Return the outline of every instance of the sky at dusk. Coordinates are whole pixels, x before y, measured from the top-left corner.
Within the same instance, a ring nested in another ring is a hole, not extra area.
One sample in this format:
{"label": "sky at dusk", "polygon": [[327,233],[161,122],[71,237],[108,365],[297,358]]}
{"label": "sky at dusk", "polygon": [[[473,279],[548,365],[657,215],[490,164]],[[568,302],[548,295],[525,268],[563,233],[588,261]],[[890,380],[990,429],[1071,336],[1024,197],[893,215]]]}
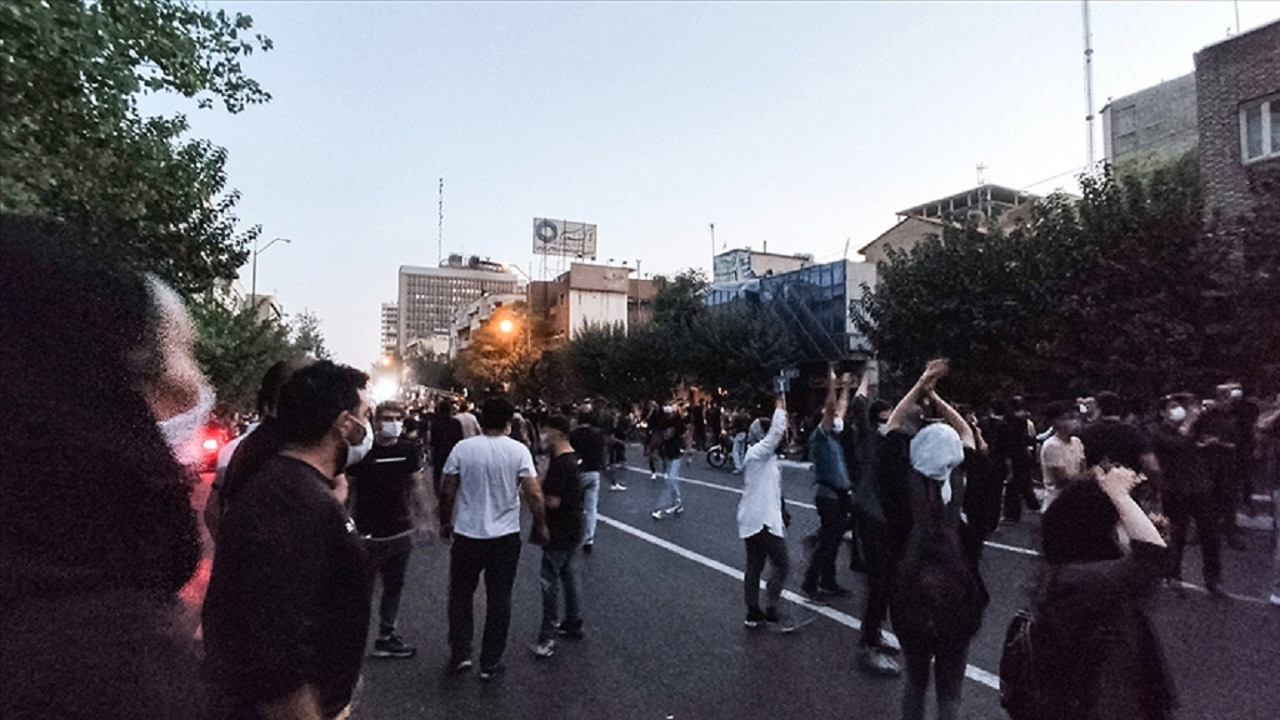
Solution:
{"label": "sky at dusk", "polygon": [[[533,217],[553,217],[597,223],[600,260],[640,262],[644,275],[711,265],[710,223],[715,223],[716,249],[748,246],[837,260],[892,226],[896,211],[975,186],[980,162],[988,181],[1040,193],[1072,188],[1086,157],[1082,14],[1080,2],[816,3],[518,3],[228,2],[214,6],[250,14],[276,47],[246,60],[246,69],[274,98],[235,116],[171,98],[148,98],[142,107],[153,112],[187,111],[194,135],[228,148],[229,185],[244,193],[237,213],[244,225],[262,224],[264,240],[289,237],[259,256],[258,290],[277,294],[287,313],[314,311],[336,359],[364,368],[378,356],[380,303],[395,300],[400,264],[435,265],[437,258],[437,182],[444,177],[443,249],[516,265],[536,278],[541,264],[531,255]],[[1234,32],[1236,12],[1233,2],[1094,2],[1092,6],[1096,109],[1115,98],[1193,71],[1193,52]],[[1241,31],[1280,19],[1280,2],[1239,2]]]}

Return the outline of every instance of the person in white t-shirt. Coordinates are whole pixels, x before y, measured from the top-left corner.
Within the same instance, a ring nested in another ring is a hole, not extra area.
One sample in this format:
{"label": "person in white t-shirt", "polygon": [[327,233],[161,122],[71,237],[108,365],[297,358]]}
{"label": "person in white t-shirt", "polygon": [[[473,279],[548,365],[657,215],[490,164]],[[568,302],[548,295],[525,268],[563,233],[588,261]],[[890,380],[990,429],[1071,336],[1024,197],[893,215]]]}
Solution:
{"label": "person in white t-shirt", "polygon": [[1075,436],[1080,416],[1077,407],[1072,403],[1064,402],[1051,405],[1050,412],[1054,432],[1043,444],[1040,454],[1040,460],[1045,486],[1045,506],[1052,502],[1071,480],[1084,472],[1085,468],[1084,446],[1079,438]]}
{"label": "person in white t-shirt", "polygon": [[470,407],[464,406],[461,412],[457,413],[455,416],[462,428],[462,435],[464,439],[479,436],[482,432],[482,427],[476,416],[470,411]]}
{"label": "person in white t-shirt", "polygon": [[445,462],[441,505],[441,535],[452,539],[448,608],[451,669],[456,674],[470,670],[474,629],[473,598],[482,573],[485,581],[486,597],[485,623],[480,658],[480,680],[489,680],[503,671],[502,658],[506,646],[511,614],[511,598],[520,552],[520,522],[521,496],[528,505],[534,522],[530,541],[541,546],[548,539],[544,503],[533,459],[528,447],[507,436],[515,407],[505,398],[491,398],[482,405],[480,423],[482,434],[458,442]]}
{"label": "person in white t-shirt", "polygon": [[[749,629],[764,625],[783,629],[788,625],[778,612],[779,599],[789,570],[789,555],[785,538],[786,521],[781,488],[781,473],[777,459],[776,450],[787,428],[786,396],[778,393],[773,418],[753,427],[744,456],[744,487],[737,513],[739,536],[745,542],[747,561],[744,577],[744,596],[747,612],[744,623]],[[760,578],[767,560],[773,567],[768,583],[765,610],[760,607]],[[767,426],[767,432],[760,431]]]}

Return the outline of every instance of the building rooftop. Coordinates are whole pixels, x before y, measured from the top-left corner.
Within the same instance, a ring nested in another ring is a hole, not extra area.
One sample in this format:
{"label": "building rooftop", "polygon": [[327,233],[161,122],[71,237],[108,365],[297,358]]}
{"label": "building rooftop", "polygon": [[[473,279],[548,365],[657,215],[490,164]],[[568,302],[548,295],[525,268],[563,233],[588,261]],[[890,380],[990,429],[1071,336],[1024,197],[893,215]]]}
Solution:
{"label": "building rooftop", "polygon": [[926,218],[943,218],[955,213],[966,212],[971,209],[978,210],[991,206],[1012,207],[1041,198],[1037,195],[999,185],[987,183],[971,189],[912,207],[897,213],[901,217],[911,216]]}

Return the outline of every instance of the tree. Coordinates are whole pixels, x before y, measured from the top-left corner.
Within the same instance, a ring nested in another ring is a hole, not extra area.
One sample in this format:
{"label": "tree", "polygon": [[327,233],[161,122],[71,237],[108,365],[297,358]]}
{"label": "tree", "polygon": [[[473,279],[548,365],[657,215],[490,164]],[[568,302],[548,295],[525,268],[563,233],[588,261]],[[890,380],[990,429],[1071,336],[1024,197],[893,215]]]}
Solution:
{"label": "tree", "polygon": [[528,377],[540,353],[539,339],[545,331],[531,316],[525,303],[518,302],[503,307],[479,328],[472,337],[469,345],[458,353],[455,367],[458,380],[467,387],[483,392],[501,388],[506,392],[524,387],[523,380]]}
{"label": "tree", "polygon": [[802,359],[799,345],[787,326],[770,307],[758,304],[740,303],[724,307],[710,309],[693,320],[688,337],[689,345],[685,368],[690,379],[705,389],[723,389],[733,403],[753,407],[769,394],[773,377],[783,368],[798,362]]}
{"label": "tree", "polygon": [[319,360],[331,360],[332,356],[325,345],[318,318],[313,312],[305,310],[293,318],[290,324],[290,339],[293,346],[298,353]]}
{"label": "tree", "polygon": [[100,2],[17,0],[0,5],[0,144],[0,211],[58,219],[72,226],[108,254],[130,266],[155,273],[186,294],[195,295],[210,288],[216,280],[232,278],[248,256],[247,246],[259,230],[238,231],[234,208],[240,195],[226,189],[225,150],[206,141],[183,138],[189,127],[185,116],[143,117],[138,108],[139,94],[169,92],[196,99],[200,108],[211,107],[217,99],[232,114],[271,97],[242,69],[241,60],[256,50],[271,49],[270,39],[251,33],[251,17],[204,9],[189,0],[113,0]]}
{"label": "tree", "polygon": [[252,308],[231,308],[208,293],[187,304],[198,332],[194,353],[203,371],[217,392],[219,413],[252,411],[262,377],[270,366],[280,360],[296,357],[299,351],[289,342],[287,328],[274,318],[262,320]]}
{"label": "tree", "polygon": [[653,302],[655,324],[672,328],[687,327],[692,321],[706,310],[701,296],[710,283],[705,272],[699,269],[689,268],[671,278],[660,276],[656,278],[658,287]]}

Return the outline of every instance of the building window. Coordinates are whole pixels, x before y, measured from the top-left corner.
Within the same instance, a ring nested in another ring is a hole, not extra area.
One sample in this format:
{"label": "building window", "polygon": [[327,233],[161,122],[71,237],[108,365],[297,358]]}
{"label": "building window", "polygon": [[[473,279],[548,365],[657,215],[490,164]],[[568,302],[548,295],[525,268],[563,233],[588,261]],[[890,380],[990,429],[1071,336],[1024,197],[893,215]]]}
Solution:
{"label": "building window", "polygon": [[1240,121],[1242,160],[1247,164],[1280,156],[1280,94],[1243,104],[1240,109]]}

